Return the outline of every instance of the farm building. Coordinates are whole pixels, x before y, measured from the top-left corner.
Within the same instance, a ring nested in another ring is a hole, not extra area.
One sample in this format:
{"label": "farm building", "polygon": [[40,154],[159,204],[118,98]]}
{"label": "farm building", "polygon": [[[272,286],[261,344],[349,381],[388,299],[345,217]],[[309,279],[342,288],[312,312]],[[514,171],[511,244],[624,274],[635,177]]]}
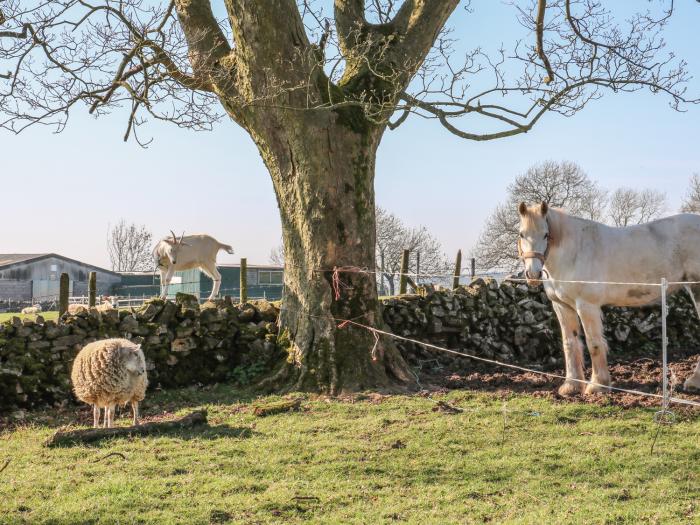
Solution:
{"label": "farm building", "polygon": [[114,286],[121,282],[121,276],[117,273],[53,253],[42,254],[0,254],[0,301],[41,302],[51,300],[59,295],[59,282],[61,273],[68,273],[70,281],[70,295],[87,295],[89,273],[95,271],[97,278],[97,288],[99,294],[109,294]]}
{"label": "farm building", "polygon": [[[259,265],[248,265],[247,274],[248,298],[266,298],[270,300],[281,300],[283,287],[283,268],[279,266]],[[158,295],[160,291],[160,278],[158,273],[148,272],[126,272],[121,274],[121,283],[114,287],[113,293],[120,296],[147,297]],[[173,297],[179,292],[191,294],[201,298],[208,297],[212,289],[212,280],[198,268],[176,273],[169,288],[169,297]],[[240,265],[219,265],[217,267],[222,276],[220,294],[237,297],[240,293]]]}

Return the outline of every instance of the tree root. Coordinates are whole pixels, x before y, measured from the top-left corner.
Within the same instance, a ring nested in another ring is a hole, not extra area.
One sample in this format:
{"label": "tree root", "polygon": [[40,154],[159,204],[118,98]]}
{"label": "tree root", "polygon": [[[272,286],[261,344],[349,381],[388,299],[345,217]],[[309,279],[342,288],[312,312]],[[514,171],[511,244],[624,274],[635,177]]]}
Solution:
{"label": "tree root", "polygon": [[67,431],[58,431],[51,436],[44,444],[45,447],[53,447],[61,445],[66,445],[78,443],[89,443],[112,437],[133,436],[138,436],[148,435],[194,427],[203,424],[207,424],[207,415],[206,411],[197,411],[180,418],[171,421],[155,422],[151,422],[129,427],[101,428],[95,428],[83,430]]}

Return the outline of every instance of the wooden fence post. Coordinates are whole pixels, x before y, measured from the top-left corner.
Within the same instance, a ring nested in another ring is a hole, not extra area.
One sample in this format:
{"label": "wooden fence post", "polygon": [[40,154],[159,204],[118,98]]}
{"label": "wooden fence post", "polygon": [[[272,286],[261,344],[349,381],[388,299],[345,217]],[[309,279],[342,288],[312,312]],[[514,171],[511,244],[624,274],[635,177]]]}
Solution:
{"label": "wooden fence post", "polygon": [[475,258],[471,258],[471,278],[474,279],[476,274],[475,269],[476,271]]}
{"label": "wooden fence post", "polygon": [[420,284],[420,253],[418,250],[416,253],[416,274],[415,283],[416,285]]}
{"label": "wooden fence post", "polygon": [[410,251],[405,249],[403,251],[401,263],[401,270],[399,291],[399,295],[404,295],[407,291],[407,276],[409,263],[409,259]]}
{"label": "wooden fence post", "polygon": [[59,317],[66,313],[68,309],[69,297],[69,275],[66,273],[62,273],[60,277],[59,290]]}
{"label": "wooden fence post", "polygon": [[461,265],[462,253],[460,248],[457,253],[455,264],[453,283],[453,290],[459,288],[459,280],[461,272]]}
{"label": "wooden fence post", "polygon": [[247,258],[241,258],[240,263],[240,303],[246,303],[248,295],[247,292]]}
{"label": "wooden fence post", "polygon": [[96,272],[93,271],[89,273],[88,290],[88,299],[89,301],[88,306],[93,308],[96,304]]}

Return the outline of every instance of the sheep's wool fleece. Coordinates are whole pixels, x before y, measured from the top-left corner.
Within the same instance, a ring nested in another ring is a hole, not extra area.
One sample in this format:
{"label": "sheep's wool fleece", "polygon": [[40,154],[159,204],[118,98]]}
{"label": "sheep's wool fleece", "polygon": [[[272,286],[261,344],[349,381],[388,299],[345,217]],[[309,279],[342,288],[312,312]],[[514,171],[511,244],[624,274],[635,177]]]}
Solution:
{"label": "sheep's wool fleece", "polygon": [[[84,402],[102,407],[118,404],[123,404],[144,399],[147,385],[147,377],[145,371],[145,361],[142,351],[133,343],[125,339],[107,339],[93,342],[85,346],[77,355],[72,368],[71,377],[75,394],[77,398]],[[144,365],[144,373],[139,375],[129,372],[126,367],[125,354],[119,350],[122,348],[129,348],[137,352]]]}

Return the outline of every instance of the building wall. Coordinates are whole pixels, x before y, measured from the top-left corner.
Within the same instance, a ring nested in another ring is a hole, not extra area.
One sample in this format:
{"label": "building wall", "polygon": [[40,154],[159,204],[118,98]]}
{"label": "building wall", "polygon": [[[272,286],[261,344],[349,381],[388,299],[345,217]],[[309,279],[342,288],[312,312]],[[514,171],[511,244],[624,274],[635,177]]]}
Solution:
{"label": "building wall", "polygon": [[0,279],[0,301],[13,300],[18,301],[31,301],[32,297],[32,281],[24,281]]}
{"label": "building wall", "polygon": [[[281,300],[283,287],[280,268],[254,267],[248,267],[248,297],[253,298],[267,298],[271,300]],[[168,292],[169,297],[173,298],[178,293],[186,293],[202,298],[208,297],[212,290],[213,284],[211,279],[199,269],[193,269],[175,273],[174,280],[169,287]],[[148,296],[156,296],[160,294],[160,277],[149,274],[123,274],[121,284],[115,288],[115,295],[137,297],[142,295]],[[228,295],[237,298],[240,294],[240,268],[231,266],[221,266],[217,268],[223,277],[219,295],[224,296]],[[272,280],[269,272],[276,274]],[[265,282],[261,283],[261,277]]]}
{"label": "building wall", "polygon": [[121,277],[107,272],[100,271],[82,263],[67,261],[54,256],[44,259],[13,264],[11,267],[0,270],[0,280],[15,282],[15,289],[7,283],[5,289],[9,291],[5,294],[0,287],[0,299],[15,299],[9,294],[13,290],[20,290],[26,295],[26,286],[31,287],[31,295],[28,299],[54,296],[58,295],[60,277],[61,273],[68,273],[71,284],[71,295],[87,295],[89,272],[96,271],[97,277],[97,294],[109,295],[112,291],[113,287],[121,281]]}

